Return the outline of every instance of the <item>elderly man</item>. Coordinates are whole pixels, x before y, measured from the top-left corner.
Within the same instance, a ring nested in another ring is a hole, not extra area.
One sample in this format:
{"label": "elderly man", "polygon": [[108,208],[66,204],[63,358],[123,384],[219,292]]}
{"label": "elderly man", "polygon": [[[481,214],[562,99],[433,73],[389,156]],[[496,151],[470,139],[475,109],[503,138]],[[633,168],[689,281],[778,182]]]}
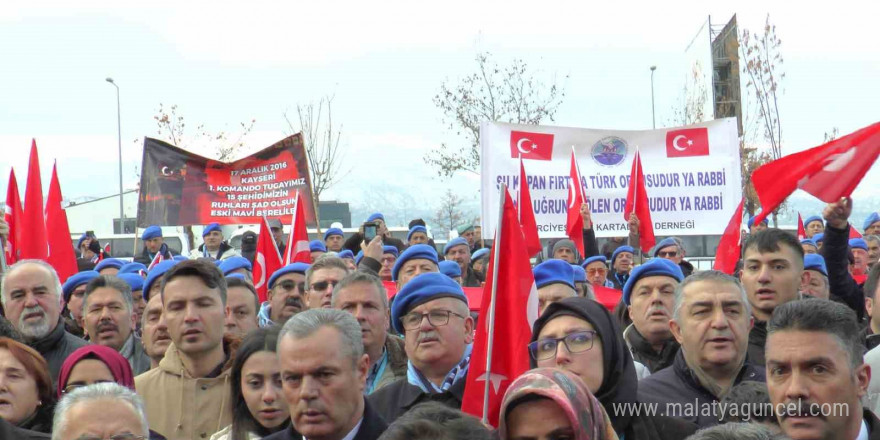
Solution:
{"label": "elderly man", "polygon": [[154,369],[158,367],[166,352],[171,343],[171,338],[168,332],[167,324],[164,319],[163,314],[163,307],[161,295],[158,294],[148,300],[141,322],[141,341],[144,351],[150,359],[150,368]]}
{"label": "elderly man", "polygon": [[212,223],[204,227],[202,232],[203,240],[203,244],[196,249],[192,250],[189,255],[189,259],[204,258],[208,258],[214,260],[225,260],[238,254],[234,248],[227,243],[224,239],[222,231],[218,223]]}
{"label": "elderly man", "polygon": [[370,401],[386,421],[391,422],[420,402],[432,400],[458,410],[461,406],[473,342],[474,321],[469,312],[467,298],[459,285],[443,274],[437,273],[426,273],[414,278],[399,291],[392,306],[392,324],[398,333],[404,334],[406,351],[409,362],[407,377],[382,388],[370,396]]}
{"label": "elderly man", "polygon": [[866,276],[868,268],[868,255],[869,250],[867,242],[862,238],[851,238],[848,242],[854,257],[854,264],[852,273],[854,277],[860,277],[864,278]]}
{"label": "elderly man", "polygon": [[653,254],[655,258],[663,258],[673,262],[680,267],[684,278],[692,274],[694,269],[693,265],[685,260],[684,261],[685,252],[679,241],[674,237],[670,237],[663,240],[655,246],[655,249]]}
{"label": "elderly man", "polygon": [[470,268],[470,256],[471,258],[470,246],[465,239],[460,236],[449,241],[444,247],[444,253],[446,260],[454,261],[460,266],[462,274],[462,285],[465,287],[480,287],[485,279]]}
{"label": "elderly man", "polygon": [[143,350],[140,339],[135,335],[136,317],[132,300],[130,286],[119,277],[102,275],[90,281],[86,287],[83,299],[83,317],[86,331],[93,343],[109,347],[119,352],[127,359],[135,376],[150,369],[150,359]]}
{"label": "elderly man", "polygon": [[338,252],[342,251],[343,247],[344,239],[344,234],[341,228],[330,228],[325,231],[323,238],[325,246],[328,251],[334,252]]}
{"label": "elderly man", "polygon": [[331,308],[331,301],[332,293],[336,285],[344,278],[348,275],[349,271],[347,264],[342,260],[338,258],[329,256],[319,260],[310,266],[306,272],[305,279],[306,298],[309,309],[324,308]]}
{"label": "elderly man", "polygon": [[748,219],[747,224],[750,234],[754,234],[767,229],[769,225],[769,220],[766,218],[762,220],[763,221],[755,225],[755,217],[753,216]]}
{"label": "elderly man", "polygon": [[562,260],[567,262],[570,264],[577,264],[580,260],[580,256],[573,241],[569,239],[560,239],[553,245],[552,254],[552,258]]}
{"label": "elderly man", "polygon": [[728,390],[743,380],[764,381],[764,372],[762,368],[746,363],[749,328],[753,321],[745,291],[737,279],[717,271],[703,271],[686,278],[676,289],[673,318],[670,322],[670,329],[681,347],[671,367],[659,371],[640,381],[638,388],[639,401],[645,403],[657,403],[662,415],[684,418],[702,427],[717,425],[722,414],[705,410],[714,407]]}
{"label": "elderly man", "polygon": [[227,285],[226,317],[225,324],[226,332],[242,338],[250,332],[259,328],[257,313],[260,305],[258,295],[253,285],[246,280],[243,275],[237,274],[226,277]]}
{"label": "elderly man", "polygon": [[345,277],[335,288],[331,300],[332,307],[349,313],[356,318],[361,327],[362,337],[365,352],[369,357],[370,363],[365,388],[365,394],[370,394],[398,379],[406,377],[407,359],[403,339],[387,333],[387,329],[390,313],[387,294],[382,282],[373,275],[362,272],[355,272]]}
{"label": "elderly man", "polygon": [[437,251],[431,246],[424,244],[417,244],[411,246],[402,253],[396,261],[392,270],[392,281],[396,282],[396,287],[398,291],[416,276],[424,273],[437,272],[439,271]]}
{"label": "elderly man", "polygon": [[286,322],[280,333],[277,348],[284,396],[290,410],[291,424],[287,429],[268,436],[264,440],[298,440],[302,438],[313,440],[376,440],[388,426],[364,395],[370,362],[362,342],[362,329],[351,315],[342,311],[330,309],[315,309],[298,314]]}
{"label": "elderly man", "polygon": [[381,259],[381,268],[378,273],[379,277],[384,281],[391,281],[392,277],[392,270],[399,255],[397,247],[385,245],[383,248],[383,253]]}
{"label": "elderly man", "polygon": [[611,261],[612,270],[608,273],[607,278],[611,283],[614,289],[622,290],[626,282],[633,267],[633,263],[635,251],[633,247],[627,245],[618,247],[612,254]]}
{"label": "elderly man", "polygon": [[268,300],[261,305],[258,315],[259,325],[263,327],[270,327],[277,324],[282,325],[292,316],[306,309],[306,298],[305,275],[310,265],[303,263],[292,263],[275,271],[270,277],[268,283]]}
{"label": "elderly man", "polygon": [[574,283],[574,275],[573,270],[570,264],[563,260],[550,259],[534,267],[533,272],[538,295],[538,311],[539,316],[549,304],[559,301],[565,298],[577,296],[577,292]]}
{"label": "elderly man", "polygon": [[133,259],[133,261],[149,266],[157,254],[161,253],[166,260],[171,260],[174,255],[178,255],[178,253],[170,249],[164,241],[161,228],[156,225],[151,225],[145,229],[140,239],[144,242],[144,248],[140,254]]}
{"label": "elderly man", "polygon": [[804,257],[804,270],[809,275],[802,279],[802,283],[800,287],[800,291],[805,294],[816,298],[825,299],[829,299],[830,294],[827,267],[824,258],[818,254],[806,254]]}
{"label": "elderly man", "polygon": [[465,239],[471,251],[475,250],[475,244],[476,242],[474,225],[471,223],[467,223],[469,224],[464,224],[457,227],[458,236]]}
{"label": "elderly man", "polygon": [[427,233],[427,227],[420,225],[416,225],[411,227],[407,235],[407,245],[412,246],[418,244],[427,244],[429,240]]}
{"label": "elderly man", "polygon": [[863,227],[864,235],[880,235],[880,213],[874,212],[867,217],[863,223]]}
{"label": "elderly man", "polygon": [[598,255],[587,258],[582,264],[582,265],[587,275],[587,279],[590,284],[594,286],[607,287],[613,287],[612,282],[607,277],[608,272],[607,261],[604,255]]}
{"label": "elderly man", "polygon": [[768,326],[768,336],[766,348],[766,370],[768,391],[782,430],[790,439],[832,439],[847,440],[880,438],[880,419],[861,404],[861,398],[866,395],[872,371],[863,358],[864,347],[859,336],[859,326],[854,312],[844,305],[832,302],[811,299],[784,304],[776,309]]}
{"label": "elderly man", "polygon": [[56,272],[49,264],[40,260],[22,260],[8,268],[0,282],[0,296],[6,317],[21,335],[27,344],[39,352],[47,361],[53,382],[57,381],[62,364],[69,354],[88,343],[65,331],[63,321],[60,316],[62,287]]}
{"label": "elderly man", "polygon": [[679,266],[669,259],[656,258],[634,269],[623,290],[623,300],[626,305],[632,324],[624,330],[623,335],[635,361],[644,365],[653,373],[672,365],[679,350],[679,344],[671,332],[669,322],[672,317],[675,299],[675,290],[684,277]]}
{"label": "elderly man", "polygon": [[[89,281],[99,276],[98,272],[92,270],[88,270],[73,275],[69,277],[62,287],[64,306],[67,312],[65,317],[65,327],[66,331],[76,336],[81,337],[85,336],[82,321],[82,301],[85,288]],[[65,315],[63,311],[61,315]]]}
{"label": "elderly man", "polygon": [[151,437],[146,417],[142,398],[130,389],[115,383],[97,383],[92,385],[79,388],[64,396],[56,407],[52,430],[52,440],[108,439],[115,438],[135,439]]}
{"label": "elderly man", "polygon": [[820,233],[824,233],[825,226],[823,220],[823,218],[817,215],[808,217],[804,222],[804,226],[805,232],[807,238],[811,238]]}

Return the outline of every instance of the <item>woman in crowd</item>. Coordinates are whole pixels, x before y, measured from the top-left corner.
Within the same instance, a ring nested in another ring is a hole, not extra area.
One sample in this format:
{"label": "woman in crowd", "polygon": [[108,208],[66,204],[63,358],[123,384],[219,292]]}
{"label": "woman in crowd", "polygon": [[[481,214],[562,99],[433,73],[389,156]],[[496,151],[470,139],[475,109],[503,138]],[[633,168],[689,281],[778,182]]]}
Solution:
{"label": "woman in crowd", "polygon": [[682,439],[695,432],[697,426],[673,417],[637,415],[630,411],[620,411],[621,408],[632,408],[637,402],[638,379],[634,363],[615,318],[599,303],[585,298],[571,297],[549,305],[534,325],[531,342],[528,347],[533,367],[554,367],[569,371],[579,377],[602,404],[618,436],[627,440],[656,439]]}
{"label": "woman in crowd", "polygon": [[23,344],[2,336],[0,340],[0,418],[19,428],[50,434],[55,401],[47,362],[37,351]]}
{"label": "woman in crowd", "polygon": [[280,329],[276,327],[256,329],[247,335],[235,353],[231,375],[231,399],[233,403],[233,415],[232,424],[212,436],[210,440],[256,440],[286,428],[290,422],[288,407],[283,397],[279,364],[276,353],[277,340]]}
{"label": "woman in crowd", "polygon": [[614,440],[618,438],[606,413],[599,401],[589,391],[581,379],[569,372],[553,368],[539,368],[528,371],[516,379],[510,386],[504,396],[499,415],[498,433],[501,440],[524,438],[546,439],[551,438],[563,438],[579,440]]}

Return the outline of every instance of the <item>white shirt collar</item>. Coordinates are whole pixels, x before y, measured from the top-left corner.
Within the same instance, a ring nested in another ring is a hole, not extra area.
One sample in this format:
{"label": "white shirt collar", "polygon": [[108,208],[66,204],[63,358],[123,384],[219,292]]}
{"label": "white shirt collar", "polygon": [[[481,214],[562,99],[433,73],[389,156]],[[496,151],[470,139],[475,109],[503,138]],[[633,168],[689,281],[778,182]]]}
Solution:
{"label": "white shirt collar", "polygon": [[867,440],[869,439],[869,435],[866,423],[863,417],[862,420],[860,430],[856,440]]}

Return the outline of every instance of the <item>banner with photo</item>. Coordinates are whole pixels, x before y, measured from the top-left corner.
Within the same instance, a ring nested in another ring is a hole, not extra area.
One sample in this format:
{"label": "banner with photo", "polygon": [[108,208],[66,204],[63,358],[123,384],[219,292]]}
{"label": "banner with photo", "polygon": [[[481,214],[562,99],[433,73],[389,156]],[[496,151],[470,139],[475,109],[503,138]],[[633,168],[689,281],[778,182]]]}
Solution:
{"label": "banner with photo", "polygon": [[739,145],[736,118],[726,118],[684,127],[637,131],[605,130],[495,123],[484,123],[481,127],[481,169],[482,225],[485,231],[495,231],[498,208],[500,184],[505,183],[511,191],[520,185],[518,158],[523,158],[540,238],[565,237],[570,156],[573,148],[581,173],[581,183],[587,196],[597,237],[627,236],[629,230],[623,214],[632,162],[636,151],[640,151],[655,232],[658,236],[685,235],[721,235],[742,197]]}

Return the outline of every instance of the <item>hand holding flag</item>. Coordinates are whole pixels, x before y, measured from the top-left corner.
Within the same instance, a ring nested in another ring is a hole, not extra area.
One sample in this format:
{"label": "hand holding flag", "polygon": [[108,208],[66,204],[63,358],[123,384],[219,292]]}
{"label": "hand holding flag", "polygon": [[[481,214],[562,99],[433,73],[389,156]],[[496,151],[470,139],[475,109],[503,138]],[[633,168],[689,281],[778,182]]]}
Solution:
{"label": "hand holding flag", "polygon": [[631,214],[635,213],[638,220],[638,225],[640,242],[639,246],[643,252],[648,252],[656,243],[646,189],[641,161],[638,149],[632,163],[631,175],[628,184],[628,189],[624,213],[624,221],[630,222]]}

